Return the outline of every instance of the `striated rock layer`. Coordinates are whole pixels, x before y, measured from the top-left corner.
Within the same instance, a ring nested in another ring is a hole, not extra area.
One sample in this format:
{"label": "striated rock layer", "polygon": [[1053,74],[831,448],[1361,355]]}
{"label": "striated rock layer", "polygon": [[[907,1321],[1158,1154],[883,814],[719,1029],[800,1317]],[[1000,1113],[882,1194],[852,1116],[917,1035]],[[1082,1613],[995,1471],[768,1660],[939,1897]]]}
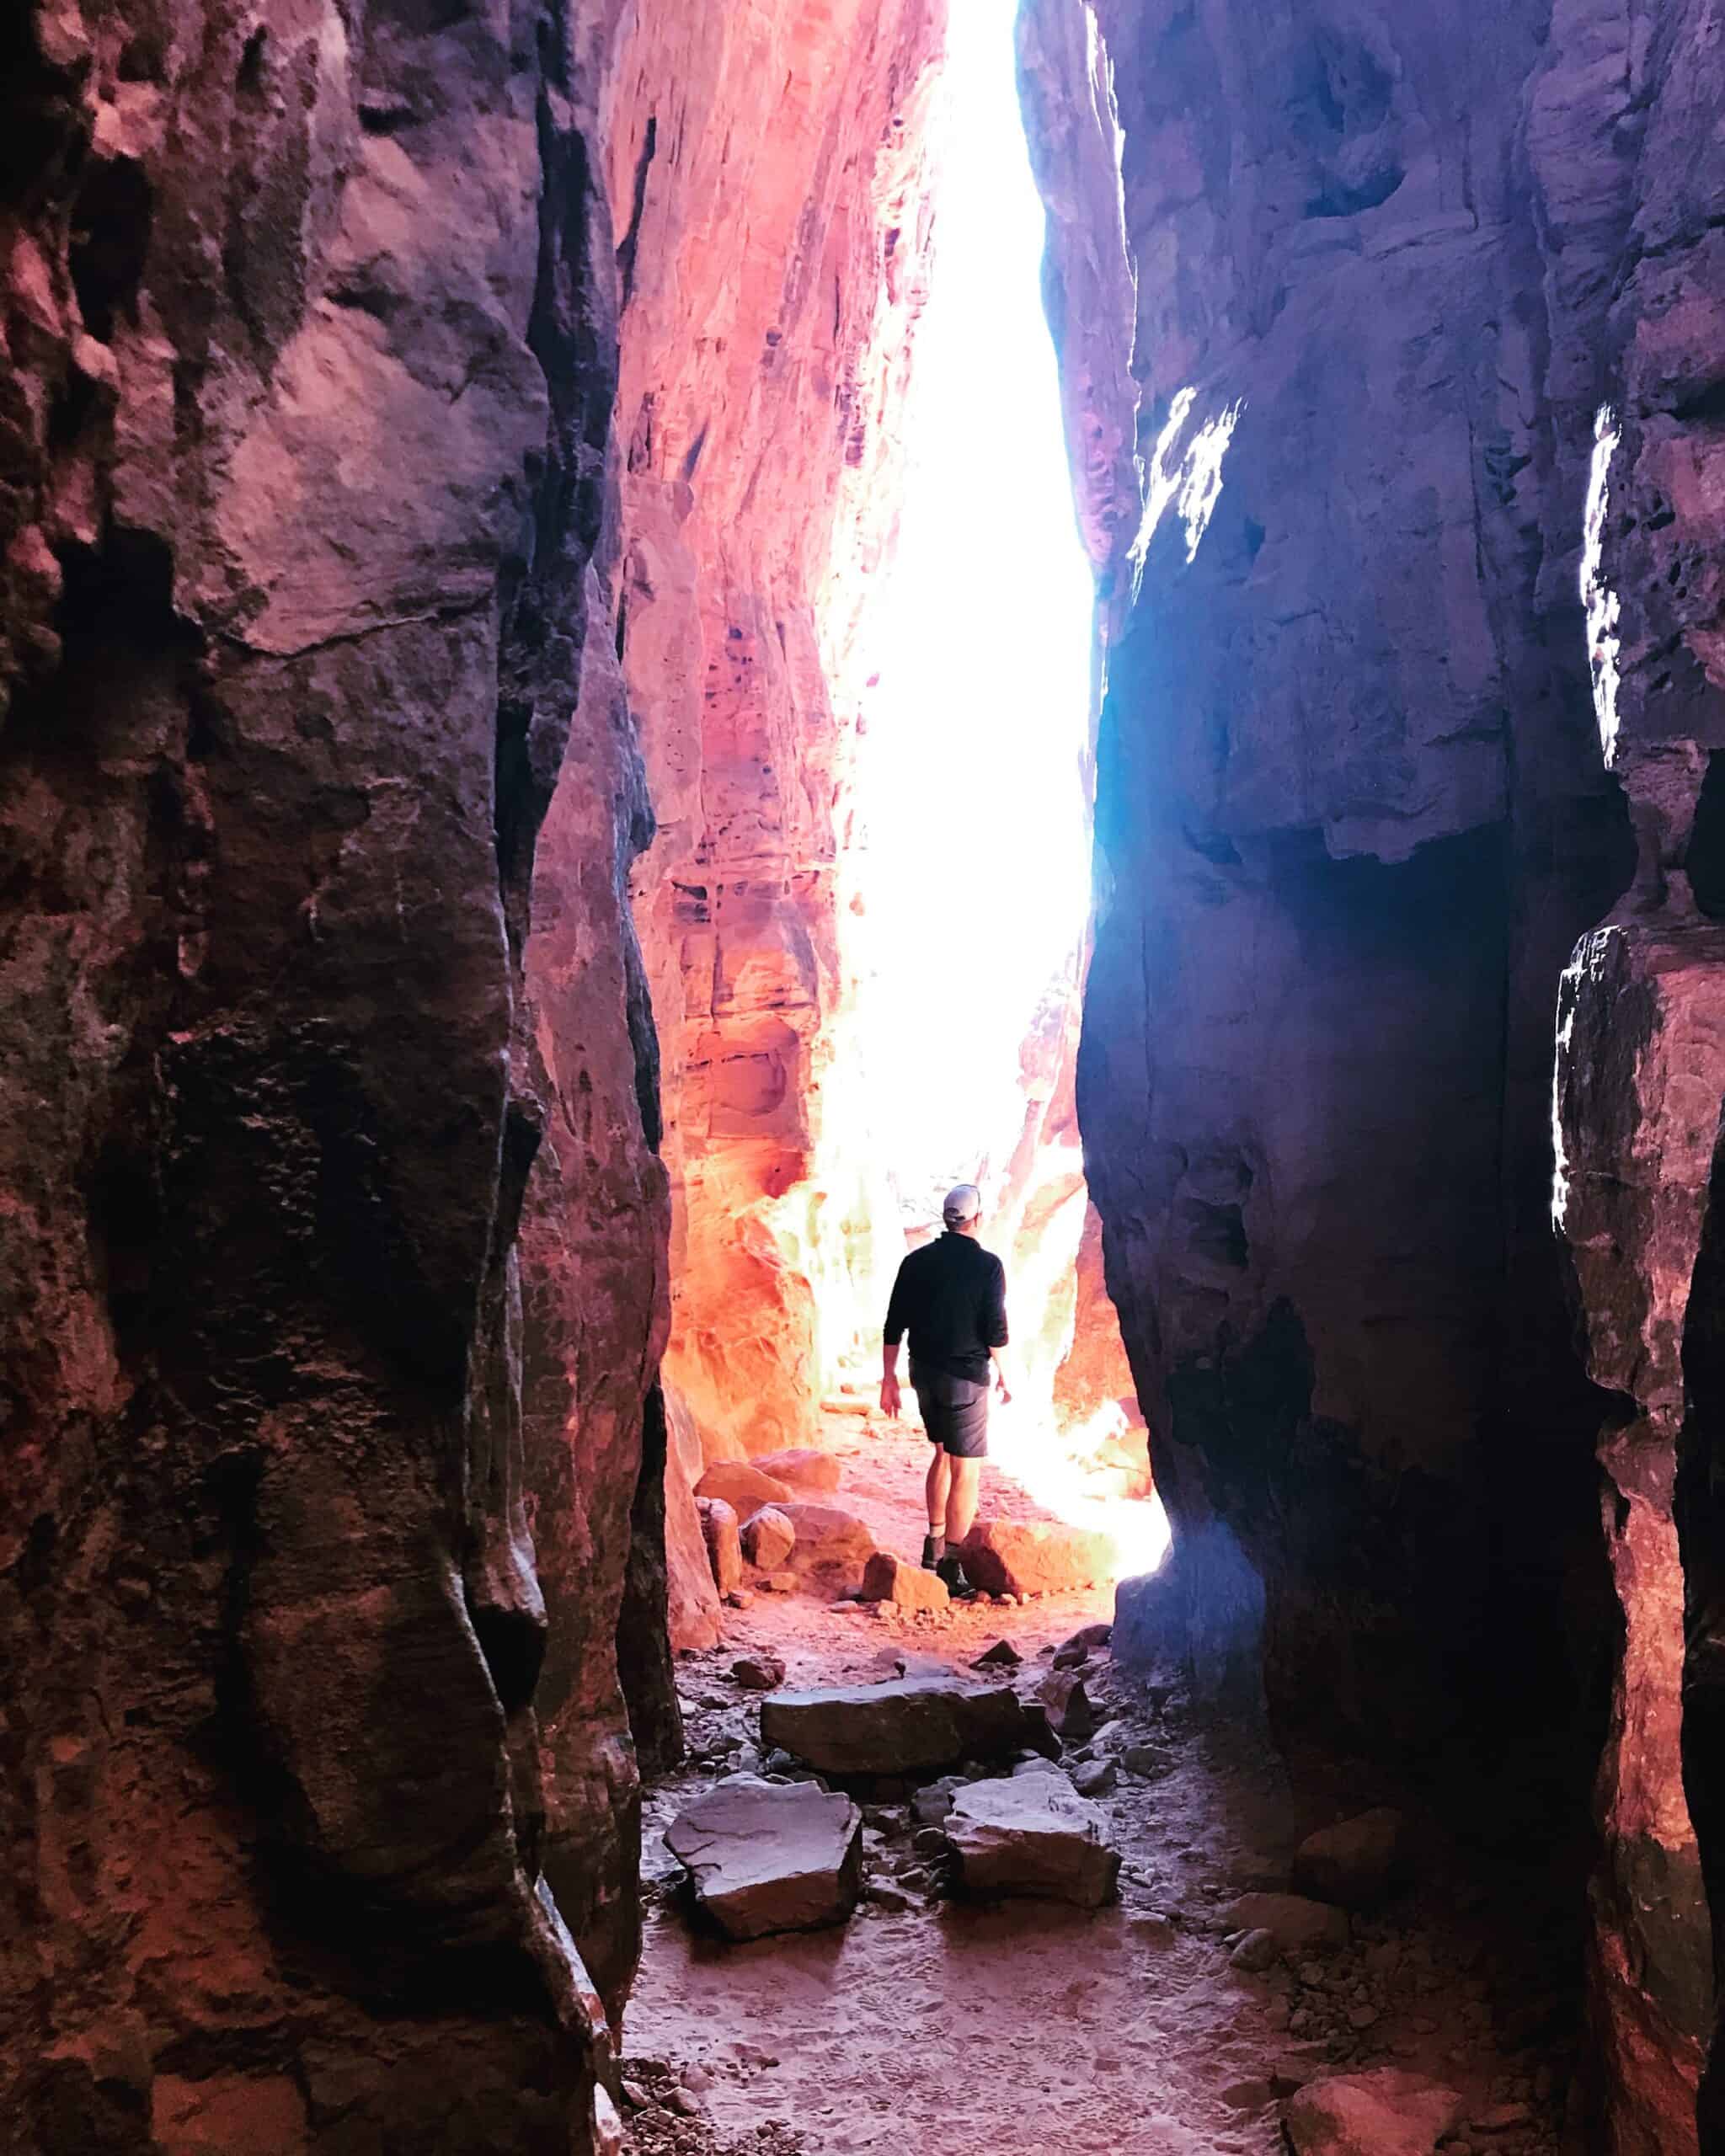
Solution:
{"label": "striated rock layer", "polygon": [[[637,1503],[643,1411],[664,1326],[664,1176],[653,1159],[653,1050],[623,885],[648,827],[638,758],[612,667],[606,530],[616,269],[595,132],[596,21],[564,8],[45,2],[0,17],[0,1307],[7,1330],[0,1453],[1,2140],[19,2150],[579,2150],[611,2136],[601,2008],[545,1881],[551,1873],[616,1995],[633,1955],[628,1748],[613,1647],[637,1515],[630,1592],[652,1604],[652,1505]],[[649,1653],[629,1673],[642,1722],[665,1739],[665,1673]]]}
{"label": "striated rock layer", "polygon": [[[1706,776],[1717,723],[1720,307],[1717,142],[1725,77],[1711,8],[1528,0],[1471,16],[1320,0],[1028,0],[1019,30],[1026,108],[1050,219],[1048,280],[1082,523],[1098,568],[1106,688],[1098,751],[1099,911],[1078,1077],[1087,1170],[1177,1546],[1162,1582],[1123,1595],[1120,1639],[1181,1653],[1210,1685],[1267,1697],[1277,1720],[1429,1761],[1481,1736],[1531,1780],[1549,1756],[1559,1806],[1599,1758],[1592,1992],[1606,2141],[1621,2152],[1694,2147],[1693,2091],[1713,1993],[1701,1881],[1717,1860],[1717,1561],[1707,1414],[1711,1157],[1725,1083],[1712,1011],[1718,819]],[[1560,1102],[1587,1357],[1575,1352],[1564,1250],[1551,1235],[1551,1014],[1567,953],[1608,912],[1565,982]],[[1599,406],[1621,414],[1607,500],[1590,485]],[[1595,1445],[1609,1481],[1602,1540]]]}
{"label": "striated rock layer", "polygon": [[867,1113],[846,1033],[846,984],[839,930],[858,691],[852,650],[855,623],[892,528],[897,398],[920,306],[929,238],[922,124],[943,17],[938,0],[789,0],[771,9],[641,10],[618,55],[607,147],[623,300],[619,428],[625,440],[625,562],[618,649],[643,736],[660,835],[635,873],[635,902],[665,1055],[666,1155],[674,1177],[673,1327],[667,1369],[712,1457],[798,1444],[822,1379],[822,1326],[846,1327],[853,1272],[874,1279],[872,1222],[895,1222],[889,1198],[863,1199],[873,1165],[857,1150]]}

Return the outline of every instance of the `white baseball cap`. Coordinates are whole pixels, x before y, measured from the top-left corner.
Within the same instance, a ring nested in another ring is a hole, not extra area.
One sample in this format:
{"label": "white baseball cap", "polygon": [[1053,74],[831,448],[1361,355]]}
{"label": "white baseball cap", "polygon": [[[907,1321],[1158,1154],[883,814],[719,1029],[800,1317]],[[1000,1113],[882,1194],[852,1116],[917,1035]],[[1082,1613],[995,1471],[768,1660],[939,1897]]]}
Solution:
{"label": "white baseball cap", "polygon": [[977,1186],[969,1183],[961,1183],[949,1191],[943,1204],[943,1217],[945,1223],[953,1225],[965,1223],[975,1218],[981,1210],[981,1196]]}

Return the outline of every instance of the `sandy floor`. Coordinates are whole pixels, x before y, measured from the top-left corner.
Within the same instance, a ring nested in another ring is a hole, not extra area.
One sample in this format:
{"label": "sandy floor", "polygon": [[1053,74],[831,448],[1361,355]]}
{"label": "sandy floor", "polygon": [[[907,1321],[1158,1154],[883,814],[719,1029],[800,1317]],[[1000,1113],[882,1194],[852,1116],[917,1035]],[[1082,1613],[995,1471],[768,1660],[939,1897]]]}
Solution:
{"label": "sandy floor", "polygon": [[[1248,1887],[1285,1886],[1288,1856],[1302,1833],[1387,1794],[1354,1780],[1322,1799],[1295,1796],[1276,1762],[1195,1720],[1166,1685],[1130,1685],[1103,1657],[1087,1682],[1112,1720],[1087,1749],[1103,1758],[1147,1740],[1167,1763],[1155,1780],[1125,1774],[1103,1802],[1124,1860],[1119,1904],[1092,1916],[1030,1903],[976,1909],[916,1893],[902,1911],[862,1905],[845,1929],[729,1946],[691,1929],[661,1833],[689,1796],[724,1772],[756,1734],[756,1705],[728,1676],[734,1656],[750,1647],[779,1653],[793,1683],[880,1678],[905,1655],[962,1670],[995,1638],[1011,1637],[1027,1662],[1109,1609],[1108,1593],[959,1610],[945,1624],[889,1625],[856,1608],[763,1596],[734,1618],[726,1646],[681,1665],[692,1760],[649,1794],[644,1859],[649,1888],[646,1952],[625,2029],[625,2074],[634,2093],[657,2096],[632,2113],[634,2148],[774,2156],[859,2156],[977,2150],[1007,2156],[1084,2150],[1096,2156],[1252,2156],[1281,2148],[1277,2100],[1301,2082],[1339,2068],[1398,2063],[1446,2080],[1494,2130],[1464,2145],[1521,2156],[1555,2151],[1563,2075],[1549,2047],[1565,2016],[1549,1977],[1558,1954],[1523,1903],[1504,1923],[1503,1890],[1434,1841],[1416,1893],[1357,1930],[1354,1947],[1326,1962],[1247,1977],[1229,1965],[1219,1911]],[[852,1416],[830,1416],[826,1441],[846,1460],[841,1502],[868,1519],[882,1544],[915,1556],[921,1534],[921,1437]],[[905,1838],[868,1832],[868,1873],[884,1883],[914,1860]],[[991,1472],[983,1510],[1033,1514],[1028,1501]]]}

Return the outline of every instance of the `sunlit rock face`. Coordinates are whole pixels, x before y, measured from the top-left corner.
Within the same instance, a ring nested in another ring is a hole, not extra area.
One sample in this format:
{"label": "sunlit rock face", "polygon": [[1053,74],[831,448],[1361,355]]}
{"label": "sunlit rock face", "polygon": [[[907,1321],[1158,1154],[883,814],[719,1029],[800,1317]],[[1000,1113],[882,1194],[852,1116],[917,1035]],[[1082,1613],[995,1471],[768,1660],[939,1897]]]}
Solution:
{"label": "sunlit rock face", "polygon": [[[663,1297],[663,1181],[650,1157],[651,1044],[628,955],[623,873],[646,828],[638,762],[622,705],[582,665],[590,626],[611,646],[603,556],[616,264],[595,136],[589,24],[535,9],[58,4],[0,10],[0,804],[5,876],[0,1075],[6,1400],[0,1426],[0,1636],[4,1638],[0,2137],[19,2150],[586,2149],[592,2132],[597,2004],[541,1875],[561,1841],[622,1837],[593,1722],[622,1732],[611,1653]],[[535,883],[535,837],[549,803],[559,850]],[[546,906],[552,941],[529,947],[530,892]],[[533,1705],[542,1657],[551,1715],[542,1742]]]}
{"label": "sunlit rock face", "polygon": [[868,1224],[895,1218],[884,1188],[867,1202],[866,1107],[848,1035],[841,923],[857,699],[852,633],[892,528],[896,404],[922,293],[929,237],[921,124],[940,34],[936,0],[810,0],[788,8],[640,10],[619,49],[606,149],[623,300],[619,427],[626,446],[620,652],[629,696],[640,719],[660,835],[635,872],[636,909],[664,1049],[666,1158],[674,1176],[673,1328],[668,1368],[711,1456],[775,1449],[804,1436],[824,1359],[852,1320],[853,1272],[874,1278],[902,1249],[876,1254]]}
{"label": "sunlit rock face", "polygon": [[[1639,18],[1585,0],[1451,14],[1397,8],[1036,0],[1021,29],[1028,114],[1051,216],[1050,311],[1061,341],[1081,514],[1101,571],[1106,671],[1097,805],[1103,893],[1078,1085],[1087,1166],[1177,1546],[1161,1589],[1130,1598],[1133,1636],[1298,1723],[1430,1763],[1435,1744],[1501,1728],[1578,1793],[1600,1748],[1592,1995],[1607,2143],[1629,2152],[1694,2147],[1693,2090],[1712,2000],[1701,1876],[1716,1860],[1718,1521],[1711,1491],[1709,1196],[1725,1069],[1714,1008],[1719,842],[1707,761],[1717,734],[1720,339],[1717,132],[1725,87],[1709,11],[1678,4]],[[1566,979],[1558,1099],[1585,1357],[1566,1308],[1570,1259],[1552,1231],[1551,1031],[1559,979],[1578,935],[1610,915]],[[1119,254],[1128,267],[1139,474],[1124,479]]]}

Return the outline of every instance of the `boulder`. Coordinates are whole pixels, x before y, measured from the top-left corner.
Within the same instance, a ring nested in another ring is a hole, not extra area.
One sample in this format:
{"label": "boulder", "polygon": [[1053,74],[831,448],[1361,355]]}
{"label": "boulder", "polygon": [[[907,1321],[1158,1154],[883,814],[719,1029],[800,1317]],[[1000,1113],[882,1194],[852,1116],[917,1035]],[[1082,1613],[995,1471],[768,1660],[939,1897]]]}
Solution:
{"label": "boulder", "polygon": [[1294,2156],[1432,2156],[1440,2138],[1454,2131],[1464,2114],[1465,2100],[1456,2091],[1402,2069],[1386,2067],[1358,2073],[1333,2076],[1310,2083],[1285,2101],[1281,2116]]}
{"label": "boulder", "polygon": [[1276,1892],[1252,1892],[1241,1897],[1225,1911],[1223,1920],[1229,1932],[1264,1930],[1271,1935],[1282,1954],[1345,1948],[1349,1941],[1351,1927],[1343,1909],[1299,1896]]}
{"label": "boulder", "polygon": [[957,1790],[943,1828],[959,1860],[961,1881],[966,1892],[980,1897],[1025,1896],[1061,1900],[1081,1908],[1098,1908],[1111,1897],[1121,1861],[1108,1839],[1106,1817],[1056,1772],[1029,1773],[965,1785]]}
{"label": "boulder", "polygon": [[1086,1691],[1081,1673],[1074,1668],[1052,1671],[1038,1686],[1038,1695],[1045,1708],[1049,1726],[1063,1742],[1081,1743],[1094,1733],[1097,1725],[1095,1709]]}
{"label": "boulder", "polygon": [[908,1611],[943,1612],[951,1606],[948,1587],[937,1575],[889,1552],[878,1551],[868,1560],[862,1577],[862,1596],[865,1601],[889,1603]]}
{"label": "boulder", "polygon": [[1012,1668],[1019,1666],[1023,1660],[1022,1654],[1010,1641],[1001,1638],[996,1641],[975,1659],[972,1666],[978,1668]]}
{"label": "boulder", "polygon": [[751,1463],[756,1469],[788,1486],[790,1492],[830,1494],[839,1488],[842,1472],[841,1462],[835,1455],[815,1449],[793,1449],[761,1455]]}
{"label": "boulder", "polygon": [[1117,1768],[1112,1760],[1092,1760],[1079,1766],[1073,1771],[1071,1779],[1080,1795],[1087,1797],[1094,1797],[1107,1794],[1114,1789],[1118,1778]]}
{"label": "boulder", "polygon": [[961,1548],[964,1573],[977,1588],[991,1594],[1063,1593],[1084,1588],[1111,1577],[1114,1562],[1114,1545],[1107,1535],[1055,1524],[985,1519],[977,1521]]}
{"label": "boulder", "polygon": [[1295,1855],[1292,1875],[1295,1886],[1315,1897],[1359,1910],[1372,1907],[1405,1882],[1409,1867],[1409,1839],[1404,1815],[1389,1807],[1379,1807],[1314,1833],[1303,1841]]}
{"label": "boulder", "polygon": [[742,1516],[751,1514],[764,1505],[777,1505],[788,1500],[793,1494],[788,1486],[753,1463],[731,1460],[715,1463],[706,1469],[695,1487],[697,1498],[719,1499],[731,1505]]}
{"label": "boulder", "polygon": [[796,1533],[792,1522],[777,1505],[765,1505],[745,1518],[740,1531],[742,1553],[750,1564],[764,1572],[775,1572],[783,1566],[795,1544]]}
{"label": "boulder", "polygon": [[702,1651],[717,1645],[722,1635],[719,1595],[714,1580],[693,1487],[702,1471],[700,1439],[691,1417],[675,1390],[666,1388],[665,1396],[667,1449],[664,1485],[667,1635],[672,1650]]}
{"label": "boulder", "polygon": [[731,1674],[734,1682],[748,1689],[771,1691],[783,1683],[786,1665],[777,1657],[768,1654],[740,1656],[732,1665]]}
{"label": "boulder", "polygon": [[719,1595],[728,1595],[741,1588],[743,1564],[737,1513],[731,1505],[721,1499],[697,1497],[697,1505],[713,1578]]}
{"label": "boulder", "polygon": [[877,1548],[872,1534],[863,1523],[834,1506],[794,1499],[778,1508],[794,1529],[795,1540],[785,1566],[800,1579],[836,1592],[852,1593],[860,1588],[865,1566]]}
{"label": "boulder", "polygon": [[690,1873],[697,1902],[730,1937],[744,1940],[777,1932],[812,1929],[844,1920],[855,1907],[861,1884],[861,1812],[847,1797],[827,1793],[814,1782],[780,1783],[740,1774],[717,1785],[681,1813],[665,1833],[666,1844]]}
{"label": "boulder", "polygon": [[1039,1742],[1038,1721],[1008,1687],[970,1690],[955,1679],[922,1678],[876,1684],[779,1692],[762,1703],[762,1740],[781,1747],[821,1773],[844,1775],[932,1775],[967,1759],[1005,1759]]}
{"label": "boulder", "polygon": [[1097,1652],[1110,1644],[1113,1629],[1112,1624],[1107,1621],[1100,1621],[1081,1627],[1061,1643],[1059,1653]]}

